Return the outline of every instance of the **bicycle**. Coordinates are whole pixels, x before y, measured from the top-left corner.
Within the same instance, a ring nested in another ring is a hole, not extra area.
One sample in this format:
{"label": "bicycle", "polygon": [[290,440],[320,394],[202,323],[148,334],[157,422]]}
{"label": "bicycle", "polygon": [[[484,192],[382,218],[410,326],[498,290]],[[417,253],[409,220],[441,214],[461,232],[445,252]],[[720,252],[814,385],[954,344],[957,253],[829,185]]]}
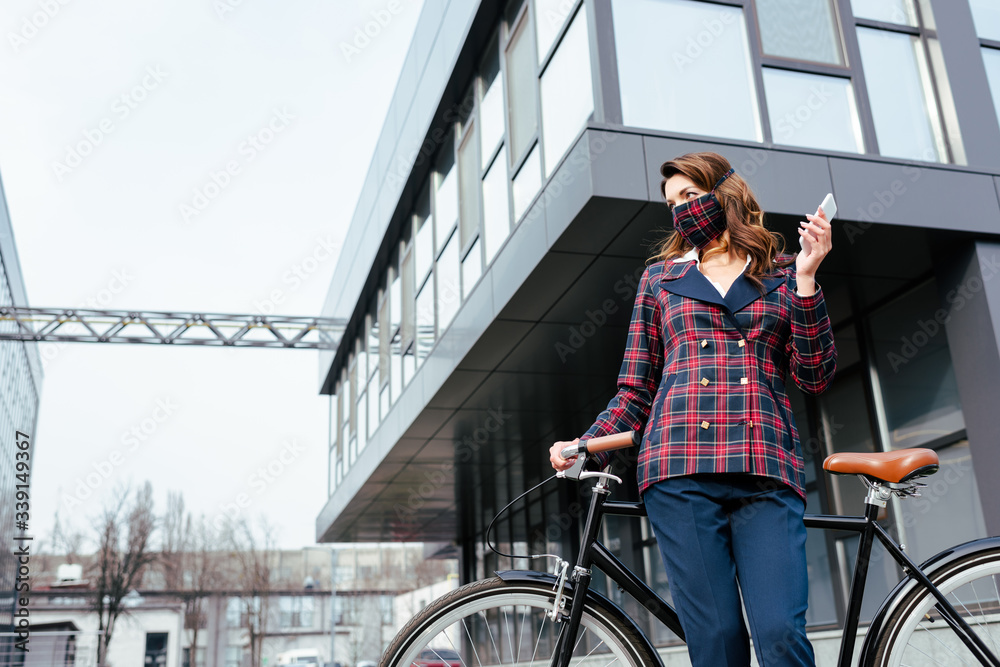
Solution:
{"label": "bicycle", "polygon": [[[594,565],[682,640],[684,636],[676,612],[596,539],[604,515],[644,516],[642,502],[609,501],[610,482],[622,480],[611,473],[585,470],[587,455],[637,445],[638,433],[626,432],[592,439],[563,449],[563,458],[578,457],[574,466],[552,477],[579,480],[596,478],[575,566],[553,554],[534,555],[557,559],[553,572],[518,570],[496,572],[498,576],[464,585],[428,605],[399,632],[384,653],[380,667],[442,667],[547,664],[556,667],[623,664],[633,667],[663,665],[659,654],[638,626],[622,609],[589,586]],[[861,533],[838,662],[839,667],[851,667],[872,543],[878,538],[906,575],[883,601],[869,626],[860,651],[861,667],[936,664],[978,664],[1000,667],[1000,537],[982,538],[947,549],[917,566],[876,520],[879,511],[893,495],[903,498],[919,495],[920,479],[938,471],[938,454],[925,448],[879,453],[833,454],[824,461],[824,469],[835,474],[857,474],[867,487],[865,516],[805,515],[806,527]]]}

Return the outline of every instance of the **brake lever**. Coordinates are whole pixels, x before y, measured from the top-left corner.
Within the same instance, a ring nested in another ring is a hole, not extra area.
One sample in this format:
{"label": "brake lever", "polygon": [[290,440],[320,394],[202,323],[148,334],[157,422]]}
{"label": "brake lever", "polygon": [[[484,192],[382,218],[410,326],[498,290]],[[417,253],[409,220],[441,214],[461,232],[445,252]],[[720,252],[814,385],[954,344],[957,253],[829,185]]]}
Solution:
{"label": "brake lever", "polygon": [[585,478],[583,475],[586,474],[584,468],[586,464],[587,454],[577,454],[575,463],[571,467],[556,473],[556,476],[562,479],[570,479],[578,481]]}

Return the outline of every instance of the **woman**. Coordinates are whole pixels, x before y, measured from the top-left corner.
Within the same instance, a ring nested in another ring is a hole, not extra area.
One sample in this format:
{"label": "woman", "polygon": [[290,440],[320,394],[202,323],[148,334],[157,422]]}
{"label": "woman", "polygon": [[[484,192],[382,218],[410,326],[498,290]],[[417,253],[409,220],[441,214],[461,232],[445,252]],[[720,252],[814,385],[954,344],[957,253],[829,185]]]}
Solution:
{"label": "woman", "polygon": [[[674,228],[640,279],[616,395],[585,434],[571,442],[555,442],[550,451],[551,465],[559,471],[572,465],[559,454],[565,446],[593,437],[626,430],[641,430],[643,437],[638,460],[639,489],[660,548],[673,597],[694,666],[750,665],[749,639],[741,608],[741,591],[759,665],[814,665],[814,655],[804,629],[807,604],[804,461],[783,382],[788,371],[803,391],[819,394],[833,381],[837,353],[822,293],[814,276],[831,247],[830,225],[821,211],[799,224],[805,249],[794,257],[781,253],[782,238],[762,227],[763,213],[748,186],[721,155],[696,152],[662,164],[661,193],[673,214]],[[604,453],[597,458],[602,468],[611,458]]]}

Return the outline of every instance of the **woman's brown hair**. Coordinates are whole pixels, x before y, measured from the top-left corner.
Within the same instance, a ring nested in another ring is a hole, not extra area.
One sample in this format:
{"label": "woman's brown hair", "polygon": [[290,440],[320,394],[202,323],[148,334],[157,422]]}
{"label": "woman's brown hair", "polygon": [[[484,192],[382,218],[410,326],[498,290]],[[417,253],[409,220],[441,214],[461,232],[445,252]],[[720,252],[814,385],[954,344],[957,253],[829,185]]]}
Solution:
{"label": "woman's brown hair", "polygon": [[[748,184],[735,172],[718,186],[715,194],[725,213],[727,229],[719,238],[719,246],[708,251],[701,257],[702,261],[716,254],[727,254],[731,245],[740,255],[749,255],[751,259],[744,275],[759,290],[763,291],[762,277],[773,273],[776,268],[787,266],[795,260],[778,261],[776,256],[784,250],[784,240],[781,235],[766,229],[763,224],[763,213]],[[665,183],[673,176],[680,174],[690,179],[700,189],[710,193],[713,186],[730,168],[730,162],[715,152],[688,153],[663,163],[659,169],[663,178],[660,185],[660,192],[666,202]],[[693,247],[674,229],[656,248],[653,261],[669,260],[683,255]]]}

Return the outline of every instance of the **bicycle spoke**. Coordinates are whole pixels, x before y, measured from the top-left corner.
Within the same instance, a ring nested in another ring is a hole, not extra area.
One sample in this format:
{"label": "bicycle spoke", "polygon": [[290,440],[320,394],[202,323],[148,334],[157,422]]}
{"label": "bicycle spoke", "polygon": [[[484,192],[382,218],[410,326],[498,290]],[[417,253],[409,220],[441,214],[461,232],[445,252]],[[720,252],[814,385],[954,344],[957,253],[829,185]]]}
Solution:
{"label": "bicycle spoke", "polygon": [[[930,636],[933,639],[962,662],[963,665],[968,665],[968,663],[938,637],[936,633],[933,632],[921,622],[918,626],[927,632]],[[919,649],[911,644],[910,646],[919,651]]]}
{"label": "bicycle spoke", "polygon": [[473,638],[469,630],[465,619],[463,617],[462,621],[463,627],[469,640],[469,642],[477,661],[481,667],[483,666],[482,660],[479,657],[478,652],[476,648],[476,643]]}
{"label": "bicycle spoke", "polygon": [[548,617],[547,615],[543,615],[542,624],[541,628],[539,629],[531,659],[531,664],[534,664],[535,658],[538,648]]}
{"label": "bicycle spoke", "polygon": [[515,662],[520,662],[520,649],[523,642],[524,635],[525,629],[525,624],[530,614],[530,608],[523,614],[522,619],[521,629],[520,633],[517,646],[517,654]]}
{"label": "bicycle spoke", "polygon": [[502,663],[501,654],[498,648],[494,637],[492,631],[489,621],[484,610],[478,613],[481,615],[486,626],[486,629],[488,633],[495,652],[497,656],[497,663],[500,664]]}
{"label": "bicycle spoke", "polygon": [[[993,646],[993,652],[997,653],[997,645],[990,630],[988,625],[979,619],[986,619],[987,613],[983,607],[983,603],[979,595],[979,593],[975,588],[975,581],[969,583],[971,591],[975,597],[977,606],[980,613],[976,620],[976,625],[980,627]],[[964,603],[962,608],[965,608]]]}
{"label": "bicycle spoke", "polygon": [[[508,642],[510,649],[510,653],[512,660],[512,664],[517,663],[514,659],[513,638],[510,632],[509,618],[507,612],[507,607],[503,607],[504,621],[504,625],[508,635]],[[516,612],[516,607],[514,611]]]}
{"label": "bicycle spoke", "polygon": [[462,663],[462,667],[466,667],[464,658],[462,657],[461,653],[455,645],[451,637],[448,634],[446,630],[441,633],[447,638],[450,645],[452,649],[459,657],[460,662]]}

